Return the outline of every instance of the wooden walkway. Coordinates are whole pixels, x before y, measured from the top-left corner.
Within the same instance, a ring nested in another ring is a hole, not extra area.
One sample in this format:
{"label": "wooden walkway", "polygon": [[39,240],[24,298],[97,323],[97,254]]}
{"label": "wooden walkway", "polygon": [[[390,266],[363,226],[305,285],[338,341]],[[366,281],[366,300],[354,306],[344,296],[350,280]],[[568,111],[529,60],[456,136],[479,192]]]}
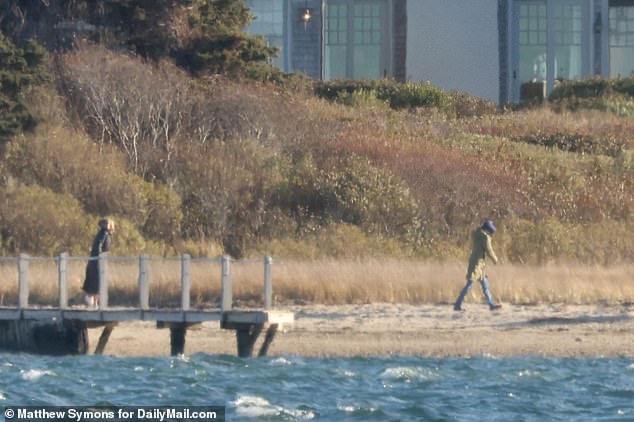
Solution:
{"label": "wooden walkway", "polygon": [[[220,263],[221,292],[219,307],[207,309],[192,309],[190,302],[190,289],[191,285],[190,266],[193,260],[189,255],[183,255],[180,259],[180,307],[160,309],[149,307],[150,285],[148,268],[149,256],[131,257],[113,257],[103,254],[97,258],[81,257],[70,257],[67,253],[55,258],[57,267],[58,299],[56,306],[29,306],[29,263],[35,259],[26,255],[2,260],[16,260],[18,273],[18,307],[0,307],[0,347],[46,353],[46,344],[37,344],[35,332],[45,325],[71,327],[71,331],[79,333],[74,353],[86,353],[88,346],[86,328],[104,327],[95,354],[102,354],[112,331],[118,323],[128,321],[155,321],[158,328],[170,328],[171,354],[176,355],[184,352],[186,330],[190,327],[207,321],[218,321],[221,328],[236,331],[238,356],[252,356],[255,344],[261,332],[266,328],[266,336],[258,352],[258,356],[265,356],[280,325],[294,323],[294,313],[272,309],[272,298],[271,257],[263,257],[263,308],[234,309],[231,276],[231,258],[223,257],[207,261]],[[100,289],[99,306],[93,309],[75,305],[69,306],[68,293],[68,262],[77,259],[86,260],[97,259],[99,267]],[[122,258],[138,260],[138,307],[109,307],[108,261]]]}

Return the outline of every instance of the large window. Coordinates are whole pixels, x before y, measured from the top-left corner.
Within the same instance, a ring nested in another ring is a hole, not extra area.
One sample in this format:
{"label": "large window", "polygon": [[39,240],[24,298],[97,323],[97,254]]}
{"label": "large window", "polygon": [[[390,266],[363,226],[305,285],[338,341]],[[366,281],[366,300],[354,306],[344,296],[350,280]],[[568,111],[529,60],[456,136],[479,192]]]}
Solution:
{"label": "large window", "polygon": [[552,90],[557,81],[569,79],[578,80],[590,74],[590,36],[591,32],[588,0],[518,0],[514,3],[513,20],[513,81],[514,99],[523,99],[543,96]]}
{"label": "large window", "polygon": [[609,10],[609,49],[610,71],[610,77],[623,77],[634,76],[634,1],[611,0]]}
{"label": "large window", "polygon": [[284,0],[247,0],[247,5],[256,18],[246,30],[248,32],[252,34],[265,36],[270,46],[276,47],[279,51],[278,55],[273,61],[274,65],[283,70],[287,70],[285,64],[285,44],[284,40],[285,20]]}
{"label": "large window", "polygon": [[388,35],[388,17],[387,2],[383,0],[333,0],[328,2],[326,10],[325,29],[325,79],[345,78],[352,79],[377,79],[389,75],[390,71]]}

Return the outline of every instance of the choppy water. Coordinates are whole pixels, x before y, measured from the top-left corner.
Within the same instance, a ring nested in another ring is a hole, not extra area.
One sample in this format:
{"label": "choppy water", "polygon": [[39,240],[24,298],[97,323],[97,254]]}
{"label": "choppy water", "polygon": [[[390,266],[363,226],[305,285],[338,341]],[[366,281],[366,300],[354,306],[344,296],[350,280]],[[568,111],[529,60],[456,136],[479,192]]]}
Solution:
{"label": "choppy water", "polygon": [[593,359],[495,358],[491,357],[438,359],[409,357],[308,359],[295,357],[249,359],[203,354],[188,357],[140,358],[119,358],[103,356],[46,357],[23,354],[0,354],[0,405],[45,405],[68,406],[97,405],[129,406],[152,405],[225,405],[228,421],[408,421],[431,420],[488,421],[601,420],[634,420],[634,359]]}

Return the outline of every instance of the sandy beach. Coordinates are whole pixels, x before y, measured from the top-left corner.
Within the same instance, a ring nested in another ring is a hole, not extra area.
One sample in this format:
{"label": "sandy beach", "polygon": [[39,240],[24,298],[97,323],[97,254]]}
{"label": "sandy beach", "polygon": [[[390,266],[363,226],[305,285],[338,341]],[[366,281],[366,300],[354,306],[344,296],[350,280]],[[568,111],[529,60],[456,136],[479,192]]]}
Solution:
{"label": "sandy beach", "polygon": [[[449,305],[368,304],[328,306],[314,305],[280,308],[294,312],[296,322],[282,327],[269,349],[269,356],[290,355],[307,357],[416,355],[434,357],[507,356],[597,357],[634,356],[634,305],[615,306],[550,304],[529,306],[504,305],[501,310],[492,312],[484,305],[468,304],[465,312],[454,312]],[[154,322],[131,322],[118,325],[112,333],[104,354],[120,356],[169,356],[169,329],[157,329]],[[237,354],[235,331],[221,330],[217,322],[201,324],[187,331],[185,353]],[[102,329],[89,329],[91,352],[95,347]],[[262,342],[262,334],[255,348]]]}

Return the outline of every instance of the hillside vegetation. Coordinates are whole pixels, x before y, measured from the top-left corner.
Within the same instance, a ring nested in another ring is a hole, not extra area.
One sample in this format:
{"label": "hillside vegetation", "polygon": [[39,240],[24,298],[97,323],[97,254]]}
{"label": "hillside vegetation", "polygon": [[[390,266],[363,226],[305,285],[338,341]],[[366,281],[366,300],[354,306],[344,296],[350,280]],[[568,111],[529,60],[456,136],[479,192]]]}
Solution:
{"label": "hillside vegetation", "polygon": [[[113,253],[120,255],[189,253],[199,257],[226,254],[239,257],[267,254],[291,258],[345,258],[388,257],[442,260],[463,259],[468,252],[469,232],[486,216],[498,222],[497,249],[503,260],[516,263],[577,262],[596,264],[631,263],[634,256],[634,125],[631,91],[606,81],[593,97],[579,93],[597,81],[562,84],[549,103],[538,107],[499,112],[492,104],[461,94],[443,92],[429,85],[383,81],[313,83],[302,78],[267,72],[232,72],[238,61],[220,71],[217,61],[193,68],[195,54],[147,55],[112,49],[105,43],[80,43],[71,49],[50,52],[43,72],[30,77],[32,66],[15,65],[16,72],[30,76],[11,92],[3,79],[2,111],[14,106],[18,117],[3,126],[0,198],[0,247],[2,254],[30,253],[35,255],[86,254],[100,216],[111,216],[118,224]],[[0,49],[13,52],[14,62],[28,63],[30,51],[0,37]],[[200,53],[204,35],[186,45]]]}

